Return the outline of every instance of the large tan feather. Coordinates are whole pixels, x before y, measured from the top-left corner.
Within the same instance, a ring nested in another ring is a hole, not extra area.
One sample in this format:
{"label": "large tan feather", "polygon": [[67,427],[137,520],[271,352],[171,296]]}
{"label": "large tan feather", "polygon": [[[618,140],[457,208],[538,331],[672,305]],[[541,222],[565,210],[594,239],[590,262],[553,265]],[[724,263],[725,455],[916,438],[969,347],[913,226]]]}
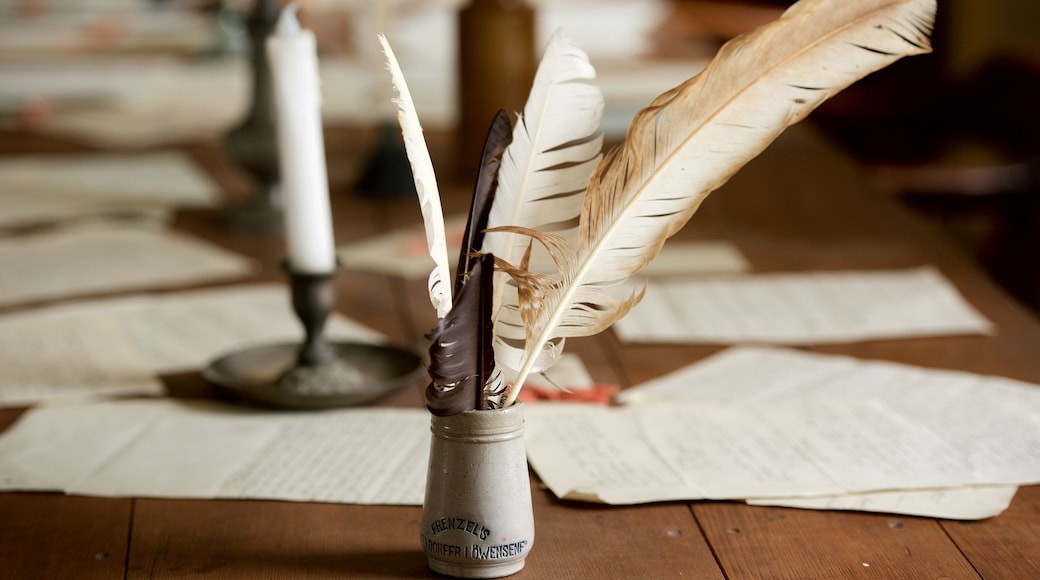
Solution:
{"label": "large tan feather", "polygon": [[800,0],[778,20],[727,43],[702,73],[660,96],[635,117],[624,143],[607,154],[592,175],[579,221],[579,243],[575,249],[543,232],[527,232],[553,251],[560,263],[559,277],[527,276],[514,267],[511,271],[520,288],[521,309],[527,332],[524,363],[504,404],[512,404],[540,351],[554,338],[596,334],[624,315],[639,297],[617,300],[604,290],[627,281],[658,254],[665,240],[686,223],[705,197],[771,143],[787,127],[804,118],[819,104],[860,78],[906,56],[930,51],[929,36],[936,11],[936,0]]}

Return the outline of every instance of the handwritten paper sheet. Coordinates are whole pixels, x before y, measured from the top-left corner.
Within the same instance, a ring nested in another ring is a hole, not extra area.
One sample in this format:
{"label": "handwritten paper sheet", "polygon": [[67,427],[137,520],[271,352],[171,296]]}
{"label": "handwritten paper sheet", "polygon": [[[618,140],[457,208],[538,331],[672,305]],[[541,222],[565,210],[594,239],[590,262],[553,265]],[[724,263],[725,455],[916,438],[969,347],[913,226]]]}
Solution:
{"label": "handwritten paper sheet", "polygon": [[[432,267],[422,226],[403,228],[340,246],[337,251],[340,262],[347,268],[368,271],[411,279],[426,279]],[[728,241],[714,240],[691,241],[673,240],[666,244],[656,259],[642,272],[642,276],[656,277],[692,274],[731,274],[750,271],[750,264],[737,247]],[[446,237],[449,247],[449,255],[457,255],[460,250],[466,219],[462,216],[454,216],[446,219]],[[532,271],[552,271],[551,264],[545,254],[534,254],[545,258],[540,262],[532,262]]]}
{"label": "handwritten paper sheet", "polygon": [[0,194],[0,227],[11,227],[52,224],[59,222],[66,224],[83,221],[116,220],[125,223],[157,224],[164,225],[172,222],[173,208],[148,203],[126,200],[95,199],[59,194],[48,194],[42,193],[29,196]]}
{"label": "handwritten paper sheet", "polygon": [[149,212],[176,207],[205,207],[215,205],[219,196],[219,187],[185,155],[171,152],[159,152],[139,155],[103,155],[21,156],[0,160],[0,227],[58,220],[108,213]]}
{"label": "handwritten paper sheet", "polygon": [[163,390],[162,385],[138,354],[136,348],[113,322],[99,317],[71,326],[57,320],[37,321],[24,319],[0,324],[0,407],[23,406],[43,400],[79,400],[92,397],[135,394],[160,394]]}
{"label": "handwritten paper sheet", "polygon": [[186,235],[156,228],[137,228],[128,226],[90,227],[64,227],[37,234],[0,240],[0,270],[5,273],[0,279],[0,305],[5,305],[103,292],[168,287],[235,278],[249,274],[255,270],[255,264],[250,260],[209,243]]}
{"label": "handwritten paper sheet", "polygon": [[0,490],[51,490],[80,495],[197,498],[239,498],[369,504],[416,505],[422,504],[429,449],[429,413],[424,409],[365,408],[306,413],[266,412],[208,402],[159,399],[114,401],[85,405],[49,406],[32,409],[0,437]]}
{"label": "handwritten paper sheet", "polygon": [[891,513],[961,520],[975,520],[996,516],[1008,508],[1018,488],[1012,485],[992,485],[918,490],[886,491],[848,494],[810,498],[763,498],[747,500],[748,505],[773,506],[823,510],[846,510]]}
{"label": "handwritten paper sheet", "polygon": [[[941,371],[879,361],[864,361],[851,357],[821,354],[789,349],[745,346],[731,348],[696,364],[622,392],[615,398],[619,403],[664,402],[767,403],[772,400],[820,395],[850,397],[862,399],[880,398],[902,403],[905,413],[911,415],[932,407],[934,401],[948,399],[950,390],[966,381],[976,390],[992,389],[990,396],[1006,393],[1012,401],[1032,399],[1035,389],[1005,388],[1004,381],[966,373]],[[747,500],[752,505],[773,505],[814,509],[847,509],[963,519],[977,519],[995,515],[1007,508],[1017,489],[1015,484],[932,489],[858,493],[808,498],[762,498]],[[955,400],[950,406],[964,410],[966,404]],[[945,408],[939,413],[951,413]]]}
{"label": "handwritten paper sheet", "polygon": [[[62,333],[76,333],[100,342],[104,335],[94,335],[99,321],[105,321],[132,345],[132,349],[151,372],[170,373],[200,369],[217,357],[235,350],[270,343],[302,340],[303,330],[291,309],[289,288],[276,284],[258,284],[224,288],[84,301],[35,309],[0,317],[0,337],[15,333],[16,329],[38,324]],[[383,334],[335,313],[326,324],[326,336],[333,340],[379,343],[386,341]]]}
{"label": "handwritten paper sheet", "polygon": [[912,269],[888,271],[788,273],[650,283],[643,301],[612,327],[623,342],[719,343],[765,343],[795,345],[851,342],[875,339],[960,334],[990,334],[995,327],[961,297],[953,286],[933,267],[921,267]]}
{"label": "handwritten paper sheet", "polygon": [[1004,378],[777,349],[739,347],[622,394],[621,402],[638,403],[618,410],[578,406],[533,406],[528,409],[529,453],[532,465],[554,493],[613,503],[633,503],[671,499],[754,499],[756,503],[828,509],[865,509],[947,517],[987,517],[1005,508],[1016,486],[1040,481],[1040,387]]}
{"label": "handwritten paper sheet", "polygon": [[[924,426],[909,421],[878,404],[825,400],[776,403],[767,409],[727,405],[641,406],[609,409],[598,406],[540,405],[528,408],[528,452],[531,463],[548,487],[557,495],[620,504],[673,500],[835,496],[861,492],[963,487],[976,485],[1040,483],[1040,461],[1035,457],[1016,455],[1039,443],[1037,434],[1015,432],[1029,442],[999,451],[1005,435],[990,433],[981,441],[968,441],[965,437],[937,436]],[[1011,418],[1019,430],[1029,421],[1021,416]],[[994,457],[984,457],[985,450],[998,449]]]}
{"label": "handwritten paper sheet", "polygon": [[1030,384],[999,377],[958,371],[927,368],[879,360],[866,360],[848,356],[818,353],[791,348],[759,346],[735,346],[683,368],[621,392],[617,401],[626,404],[665,402],[767,404],[787,399],[834,397],[861,400],[882,400],[891,405],[900,405],[906,412],[923,413],[929,410],[946,413],[964,407],[961,403],[971,397],[979,397],[983,401],[1003,401],[1040,412],[1040,389]]}
{"label": "handwritten paper sheet", "polygon": [[15,116],[26,103],[39,102],[48,103],[59,112],[115,106],[128,95],[142,87],[147,87],[170,72],[169,67],[174,63],[169,59],[93,59],[76,62],[60,60],[40,61],[33,63],[4,61],[0,58],[0,75],[7,81],[0,86],[0,113],[10,116]]}

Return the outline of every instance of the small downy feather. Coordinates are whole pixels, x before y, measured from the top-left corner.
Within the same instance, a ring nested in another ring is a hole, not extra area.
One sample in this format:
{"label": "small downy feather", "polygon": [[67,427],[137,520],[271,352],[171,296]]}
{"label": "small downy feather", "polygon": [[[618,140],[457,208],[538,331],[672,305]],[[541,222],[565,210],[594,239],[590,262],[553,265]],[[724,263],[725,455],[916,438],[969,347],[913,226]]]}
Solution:
{"label": "small downy feather", "polygon": [[381,33],[378,38],[383,50],[396,94],[394,101],[398,109],[398,117],[424,221],[428,248],[434,264],[428,283],[430,298],[439,318],[443,318],[452,307],[452,295],[449,283],[450,275],[445,228],[438,187],[434,169],[419,120],[406,82],[397,60],[386,38]]}
{"label": "small downy feather", "polygon": [[[578,216],[589,177],[602,157],[602,136],[600,128],[604,105],[602,92],[594,83],[595,71],[584,52],[557,31],[547,44],[535,76],[523,113],[518,115],[511,143],[505,153],[498,176],[498,191],[487,223],[490,233],[485,238],[483,249],[510,263],[518,264],[530,241],[512,231],[493,229],[504,226],[519,226],[576,238]],[[516,288],[500,273],[496,278],[493,317],[495,321],[495,352],[500,368],[518,369],[526,334],[520,319]],[[542,366],[550,365],[562,344],[554,344]]]}
{"label": "small downy feather", "polygon": [[494,357],[491,348],[491,296],[494,267],[494,257],[490,254],[484,254],[475,260],[452,310],[438,322],[438,327],[427,336],[431,339],[429,373],[432,380],[426,390],[426,406],[434,415],[445,416],[485,407],[484,388],[494,369]]}
{"label": "small downy feather", "polygon": [[549,232],[526,232],[552,252],[561,271],[558,276],[538,277],[513,268],[527,334],[524,362],[504,404],[513,404],[543,345],[558,337],[585,336],[600,332],[626,313],[640,296],[617,300],[604,291],[634,276],[659,253],[664,241],[687,222],[704,198],[770,144],[786,128],[805,117],[819,104],[860,78],[905,56],[927,52],[937,0],[800,0],[778,20],[728,42],[703,72],[657,98],[635,117],[623,144],[606,155],[590,180],[580,218],[577,248]]}

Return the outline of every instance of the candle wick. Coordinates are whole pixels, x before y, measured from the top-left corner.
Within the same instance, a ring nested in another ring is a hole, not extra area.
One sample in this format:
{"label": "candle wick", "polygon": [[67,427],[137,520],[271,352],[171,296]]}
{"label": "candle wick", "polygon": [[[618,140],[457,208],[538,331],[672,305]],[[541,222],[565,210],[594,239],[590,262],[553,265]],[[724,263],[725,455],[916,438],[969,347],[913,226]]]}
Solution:
{"label": "candle wick", "polygon": [[280,36],[297,36],[300,32],[300,25],[296,15],[298,8],[297,2],[291,2],[283,9],[276,25],[276,33]]}

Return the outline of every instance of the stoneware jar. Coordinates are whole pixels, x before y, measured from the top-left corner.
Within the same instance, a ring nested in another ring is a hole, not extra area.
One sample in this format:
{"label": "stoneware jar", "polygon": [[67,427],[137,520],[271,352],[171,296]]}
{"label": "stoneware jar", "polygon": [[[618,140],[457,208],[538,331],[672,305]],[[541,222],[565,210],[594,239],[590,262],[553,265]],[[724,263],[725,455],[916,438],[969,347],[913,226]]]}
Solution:
{"label": "stoneware jar", "polygon": [[522,569],[534,539],[534,524],[528,470],[525,452],[523,406],[518,404],[504,409],[466,412],[446,417],[432,416],[432,438],[420,537],[430,568],[439,573],[462,578],[495,578],[510,575]]}

